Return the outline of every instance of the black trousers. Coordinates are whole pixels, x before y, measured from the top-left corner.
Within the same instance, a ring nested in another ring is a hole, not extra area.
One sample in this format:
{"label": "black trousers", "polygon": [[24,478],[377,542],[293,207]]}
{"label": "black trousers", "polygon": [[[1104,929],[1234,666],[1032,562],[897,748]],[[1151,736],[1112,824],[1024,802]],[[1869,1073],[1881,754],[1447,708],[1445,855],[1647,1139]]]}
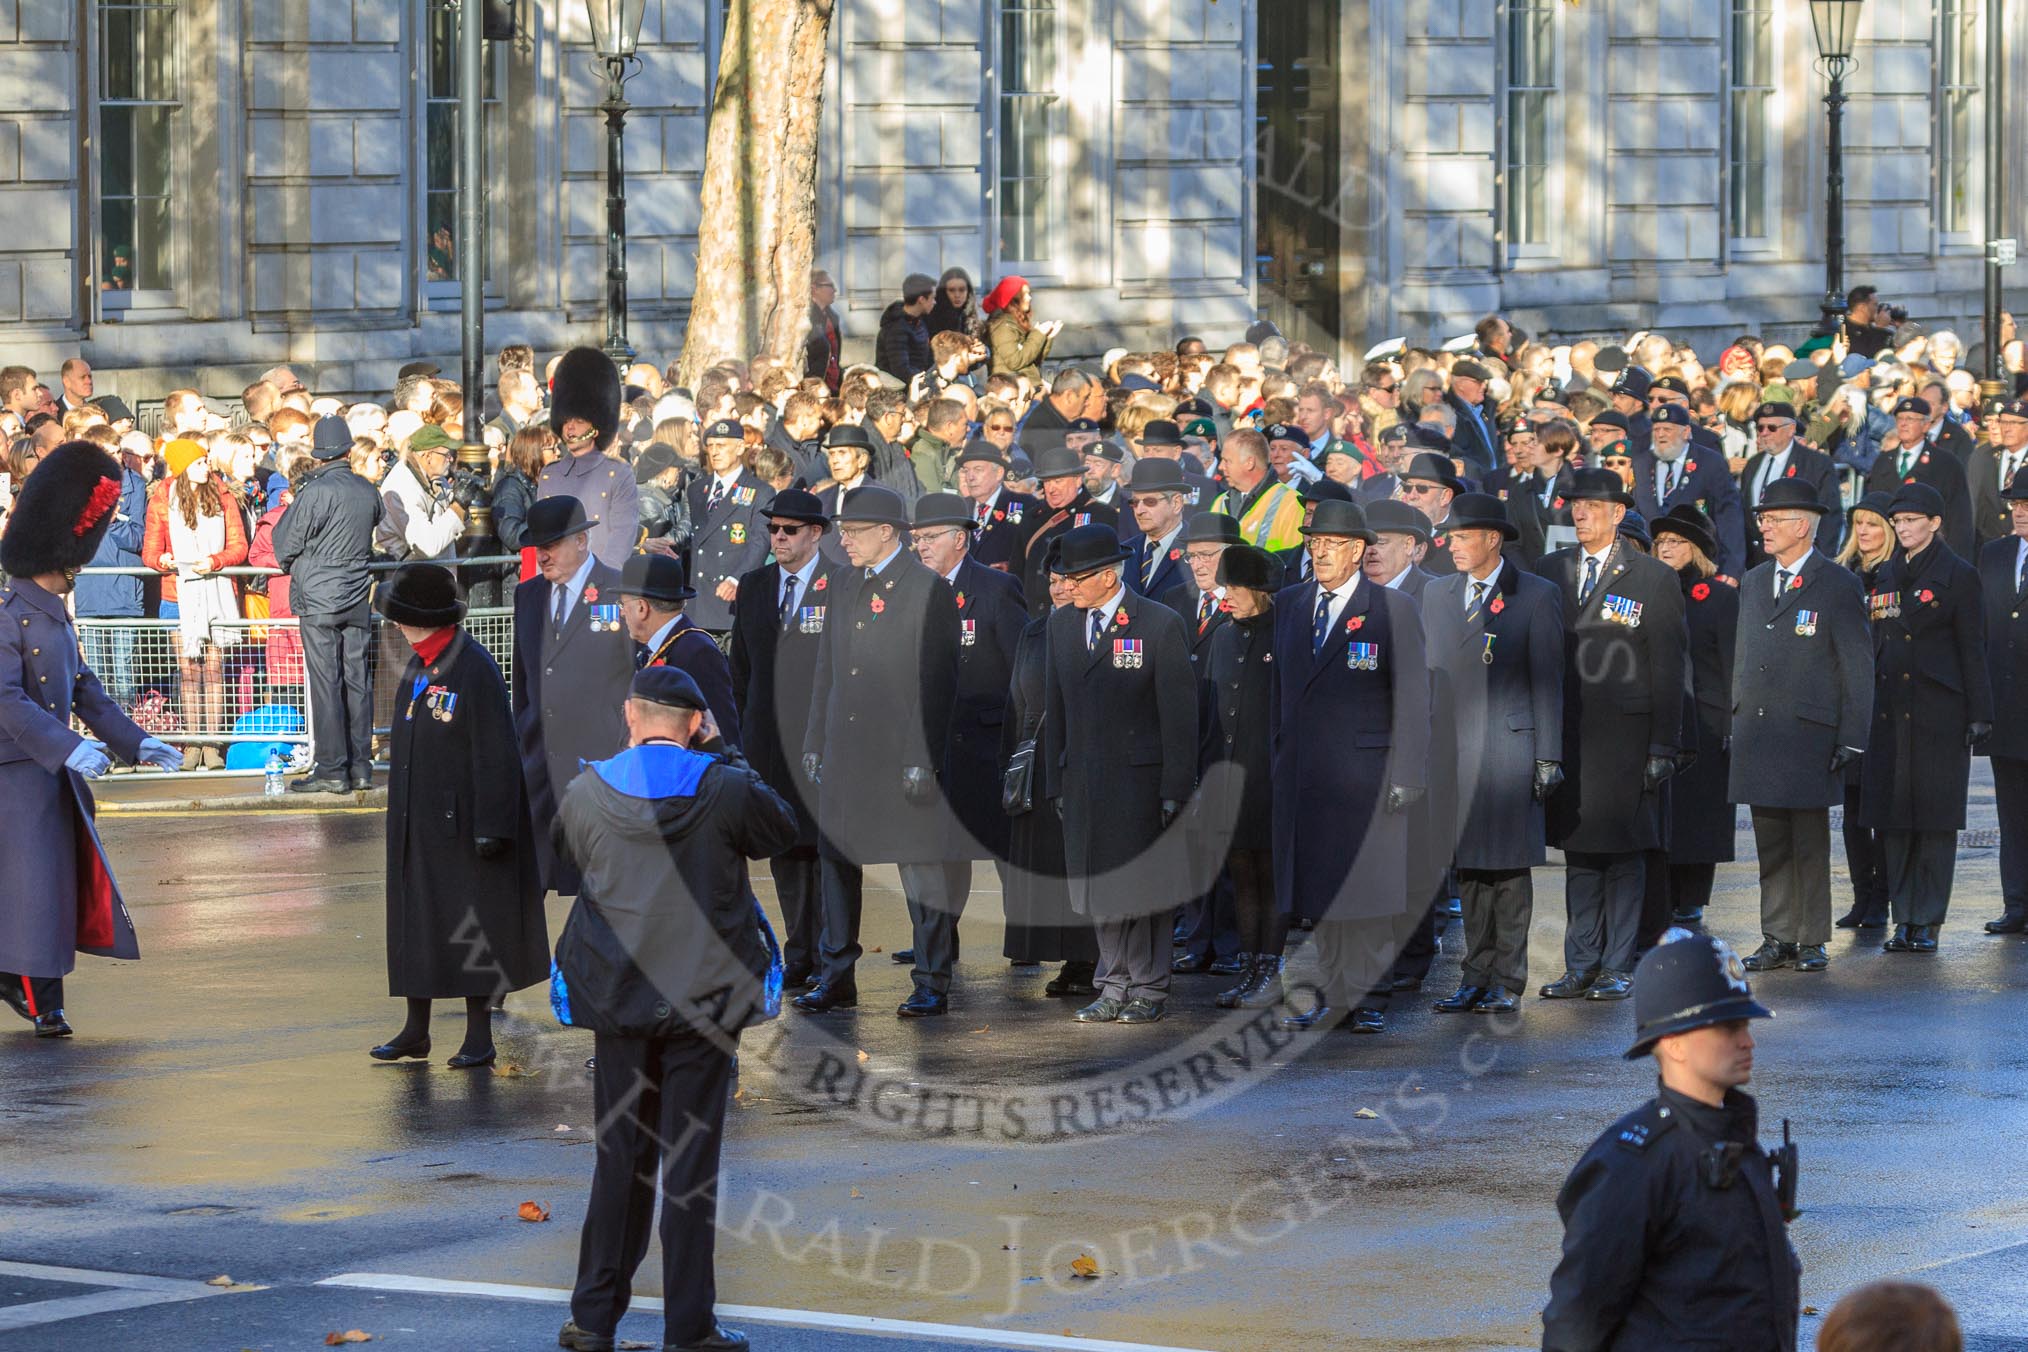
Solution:
{"label": "black trousers", "polygon": [[2009,915],[2028,915],[2028,760],[1994,756],[1991,760],[2000,837],[1999,856],[2001,884],[2005,913]]}
{"label": "black trousers", "polygon": [[1696,864],[1669,864],[1663,874],[1670,915],[1699,912],[1709,905],[1714,886],[1716,865],[1711,863]]}
{"label": "black trousers", "polygon": [[706,1337],[714,1326],[716,1184],[726,1108],[736,1071],[736,1056],[704,1037],[642,1038],[595,1034],[596,1154],[591,1194],[581,1235],[579,1265],[571,1302],[572,1320],[589,1332],[611,1335],[630,1304],[634,1274],[646,1252],[655,1217],[656,1180],[662,1188],[659,1231],[663,1258],[664,1339],[675,1346]]}
{"label": "black trousers", "polygon": [[[1861,805],[1861,788],[1854,779],[1845,785],[1842,826],[1843,841],[1854,894],[1854,911],[1865,919],[1885,921],[1889,910],[1885,856],[1879,832],[1859,824]],[[2022,762],[2023,794],[2028,797],[2028,762]],[[1994,760],[1996,799],[1999,794],[2000,762]],[[2002,875],[2005,888],[2005,841],[2003,837]],[[2018,847],[2028,851],[2028,838]]]}
{"label": "black trousers", "polygon": [[859,942],[863,895],[863,870],[858,864],[826,855],[819,858],[821,926],[818,945],[817,978],[821,983],[854,982],[857,962],[863,951]]}
{"label": "black trousers", "polygon": [[19,991],[32,1016],[62,1011],[64,999],[63,978],[28,977],[10,973],[0,973],[0,982],[10,992]]}
{"label": "black trousers", "polygon": [[304,617],[299,620],[312,737],[314,773],[321,777],[363,779],[370,776],[373,705],[368,654],[371,635],[369,612],[364,603],[344,615]]}
{"label": "black trousers", "polygon": [[817,966],[822,914],[819,864],[815,847],[798,847],[768,860],[784,922],[782,945],[784,965],[786,971],[814,970]]}
{"label": "black trousers", "polygon": [[1232,849],[1227,856],[1227,871],[1232,888],[1239,952],[1279,958],[1285,949],[1290,919],[1278,909],[1274,894],[1272,853],[1265,850]]}
{"label": "black trousers", "polygon": [[1418,924],[1404,936],[1391,973],[1391,980],[1420,982],[1425,980],[1434,963],[1440,930],[1449,921],[1444,909],[1452,892],[1452,882],[1447,872],[1437,890],[1437,894],[1423,913]]}
{"label": "black trousers", "polygon": [[1565,964],[1568,971],[1579,973],[1609,971],[1630,976],[1635,962],[1644,897],[1645,859],[1641,852],[1610,854],[1566,851],[1566,897],[1568,916],[1565,941]]}
{"label": "black trousers", "polygon": [[911,975],[916,990],[939,994],[949,993],[958,956],[958,923],[970,891],[971,860],[928,864],[903,864],[898,867],[912,929],[913,966]]}
{"label": "black trousers", "polygon": [[1532,871],[1527,869],[1495,870],[1459,869],[1458,878],[1462,901],[1465,950],[1460,983],[1478,987],[1503,986],[1512,994],[1521,994],[1526,986],[1528,933],[1532,922]]}
{"label": "black trousers", "polygon": [[1939,926],[1945,922],[1953,883],[1957,831],[1919,831],[1885,830],[1880,832],[1885,857],[1891,915],[1895,924]]}
{"label": "black trousers", "polygon": [[1637,957],[1655,945],[1661,935],[1671,927],[1673,916],[1673,899],[1667,850],[1643,851],[1643,886],[1641,910],[1636,946]]}

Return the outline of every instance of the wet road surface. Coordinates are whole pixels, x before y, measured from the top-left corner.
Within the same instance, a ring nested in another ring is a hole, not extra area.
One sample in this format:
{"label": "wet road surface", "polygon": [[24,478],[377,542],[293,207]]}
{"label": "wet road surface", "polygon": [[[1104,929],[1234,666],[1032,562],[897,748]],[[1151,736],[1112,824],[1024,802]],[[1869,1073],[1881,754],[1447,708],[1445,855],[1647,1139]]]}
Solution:
{"label": "wet road surface", "polygon": [[[1560,1237],[1553,1195],[1584,1145],[1651,1090],[1648,1065],[1623,1062],[1632,1006],[1529,1001],[1519,1019],[1443,1018],[1426,1005],[1456,982],[1456,927],[1422,996],[1398,998],[1386,1037],[1331,1034],[1297,1045],[1255,1015],[1220,1018],[1210,1002],[1222,978],[1177,977],[1172,1018],[1149,1028],[1078,1027],[1039,989],[1049,974],[999,960],[999,899],[984,869],[975,884],[952,1017],[904,1024],[891,1014],[909,979],[886,955],[908,937],[891,870],[870,878],[858,1011],[783,1020],[748,1035],[724,1159],[718,1292],[763,1349],[1147,1345],[1194,1349],[1475,1349],[1531,1346]],[[393,1347],[491,1349],[553,1347],[591,1169],[589,1036],[555,1025],[540,989],[516,993],[495,1029],[504,1063],[495,1073],[448,1071],[463,1015],[440,1003],[434,1062],[379,1066],[363,1053],[400,1025],[384,976],[380,816],[358,812],[107,816],[106,835],[144,945],[139,965],[87,960],[69,985],[74,1042],[35,1042],[19,1024],[0,1029],[0,1349],[318,1347],[327,1332],[362,1329]],[[1763,1140],[1791,1118],[1802,1147],[1803,1300],[1821,1311],[1857,1282],[1898,1273],[1938,1285],[1957,1305],[1975,1350],[2028,1349],[2028,1103],[2028,942],[1978,932],[1998,908],[1995,851],[1975,835],[1960,853],[1958,889],[1938,957],[1896,956],[1841,930],[1828,974],[1774,973],[1755,987],[1780,1017],[1756,1030]],[[1750,834],[1741,833],[1741,863],[1722,867],[1710,927],[1746,950],[1758,936]],[[1531,982],[1560,971],[1561,873],[1539,870]],[[637,1311],[620,1334],[654,1344],[660,1318]],[[1981,762],[1970,826],[1994,826]],[[551,1210],[547,1224],[515,1219],[529,1199]],[[653,1250],[639,1289],[660,1290]],[[857,1316],[902,1324],[839,1328]]]}

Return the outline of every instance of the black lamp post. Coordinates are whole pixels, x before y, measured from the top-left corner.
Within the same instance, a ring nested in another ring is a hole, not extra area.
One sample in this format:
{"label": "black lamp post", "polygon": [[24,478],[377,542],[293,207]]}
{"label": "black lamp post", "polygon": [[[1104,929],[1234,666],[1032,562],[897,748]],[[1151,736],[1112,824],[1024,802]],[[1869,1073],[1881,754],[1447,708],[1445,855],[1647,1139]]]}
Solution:
{"label": "black lamp post", "polygon": [[1828,334],[1836,333],[1846,311],[1844,276],[1844,181],[1842,157],[1842,113],[1847,100],[1842,83],[1855,65],[1852,54],[1864,0],[1808,0],[1819,54],[1816,66],[1829,79],[1825,100],[1828,132],[1827,187],[1826,291],[1822,304],[1821,330]]}
{"label": "black lamp post", "polygon": [[607,233],[608,333],[603,349],[624,374],[636,353],[626,334],[625,204],[623,154],[624,121],[630,106],[624,98],[624,83],[639,60],[635,52],[647,0],[586,0],[594,47],[605,64],[607,79],[606,97],[600,108],[607,120]]}

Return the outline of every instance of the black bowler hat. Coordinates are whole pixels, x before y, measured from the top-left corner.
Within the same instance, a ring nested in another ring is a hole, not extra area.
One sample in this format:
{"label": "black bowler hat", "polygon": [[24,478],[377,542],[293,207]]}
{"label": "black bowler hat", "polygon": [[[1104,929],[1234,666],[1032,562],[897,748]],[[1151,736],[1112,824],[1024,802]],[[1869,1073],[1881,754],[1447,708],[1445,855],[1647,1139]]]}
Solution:
{"label": "black bowler hat", "polygon": [[1123,547],[1114,528],[1101,524],[1091,524],[1074,528],[1059,537],[1060,549],[1058,557],[1050,566],[1053,572],[1067,576],[1077,576],[1119,564],[1131,556],[1132,551]]}
{"label": "black bowler hat", "polygon": [[1296,488],[1299,501],[1306,503],[1328,501],[1355,501],[1353,494],[1344,484],[1329,478],[1321,478],[1303,483]]}
{"label": "black bowler hat", "polygon": [[694,597],[697,593],[687,582],[686,569],[679,559],[662,554],[638,553],[626,559],[622,568],[622,580],[617,593],[623,596],[634,596],[667,605],[678,604]]}
{"label": "black bowler hat", "polygon": [[1829,510],[1817,497],[1815,488],[1804,482],[1785,477],[1766,484],[1760,500],[1752,509],[1755,514],[1776,510],[1799,510],[1821,515]]}
{"label": "black bowler hat", "polygon": [[599,524],[597,518],[586,518],[582,502],[574,496],[560,495],[538,500],[528,509],[523,537],[523,545],[540,548],[550,546],[571,535],[584,532]]}
{"label": "black bowler hat", "polygon": [[915,504],[913,526],[918,529],[931,526],[958,526],[970,529],[977,529],[976,507],[972,500],[955,493],[937,492],[922,495]]}
{"label": "black bowler hat", "polygon": [[1426,544],[1433,539],[1433,528],[1426,514],[1408,503],[1392,499],[1384,499],[1365,504],[1363,510],[1368,527],[1375,533],[1407,534]]}
{"label": "black bowler hat", "polygon": [[1652,388],[1652,377],[1645,369],[1637,365],[1627,365],[1618,375],[1608,392],[1617,395],[1625,395],[1646,403]]}
{"label": "black bowler hat", "polygon": [[647,483],[666,470],[676,467],[679,463],[676,451],[666,443],[651,442],[641,450],[632,467],[637,485]]}
{"label": "black bowler hat", "polygon": [[1186,524],[1183,539],[1184,544],[1215,544],[1229,546],[1241,543],[1242,539],[1237,519],[1225,513],[1217,512],[1203,512],[1189,519]]}
{"label": "black bowler hat", "polygon": [[891,525],[900,530],[907,530],[909,522],[902,498],[892,490],[880,485],[869,484],[853,489],[846,493],[835,517],[837,523],[866,523]]}
{"label": "black bowler hat", "polygon": [[1928,419],[1932,411],[1927,401],[1917,396],[1908,396],[1897,401],[1892,408],[1892,416],[1899,416],[1904,413],[1912,413]]}
{"label": "black bowler hat", "polygon": [[1780,400],[1761,403],[1754,412],[1753,421],[1757,423],[1764,419],[1777,419],[1795,423],[1797,419],[1797,413],[1792,404]]}
{"label": "black bowler hat", "polygon": [[104,415],[110,425],[123,421],[135,421],[135,416],[124,401],[116,395],[95,396],[90,402],[96,405]]}
{"label": "black bowler hat", "polygon": [[418,628],[442,628],[459,623],[466,611],[466,604],[459,594],[455,579],[450,570],[438,564],[418,562],[405,565],[396,572],[391,582],[379,595],[378,611],[390,622]]}
{"label": "black bowler hat", "polygon": [[635,673],[630,686],[630,698],[669,707],[700,712],[707,712],[708,704],[695,680],[679,666],[647,666]]}
{"label": "black bowler hat", "polygon": [[1371,545],[1377,538],[1359,505],[1351,502],[1324,501],[1317,504],[1316,511],[1310,523],[1301,527],[1300,531],[1304,536],[1319,535],[1343,536],[1361,539]]}
{"label": "black bowler hat", "polygon": [[1693,504],[1685,503],[1670,509],[1651,523],[1651,534],[1657,538],[1665,534],[1674,534],[1693,545],[1708,558],[1716,560],[1717,552],[1716,540],[1709,518]]}
{"label": "black bowler hat", "polygon": [[824,512],[821,501],[816,495],[804,489],[788,488],[777,493],[762,514],[770,520],[788,520],[806,524],[827,525],[830,519]]}
{"label": "black bowler hat", "polygon": [[1694,424],[1689,410],[1685,405],[1671,403],[1659,406],[1650,415],[1652,424],[1656,426],[1671,425],[1688,428]]}
{"label": "black bowler hat", "polygon": [[1449,513],[1440,526],[1446,533],[1473,529],[1497,531],[1504,540],[1516,540],[1520,533],[1508,517],[1503,503],[1492,495],[1481,493],[1466,493],[1458,496],[1450,505]]}
{"label": "black bowler hat", "polygon": [[1183,493],[1189,490],[1178,462],[1159,457],[1149,457],[1137,461],[1132,470],[1127,488],[1130,493],[1144,493],[1165,492]]}
{"label": "black bowler hat", "polygon": [[1409,464],[1398,476],[1403,482],[1414,481],[1433,482],[1448,488],[1455,494],[1467,491],[1467,486],[1456,475],[1449,457],[1431,452],[1422,452],[1414,455]]}
{"label": "black bowler hat", "polygon": [[1222,586],[1239,587],[1271,593],[1280,589],[1283,571],[1280,561],[1263,549],[1247,544],[1237,544],[1225,550],[1219,560],[1216,581]]}
{"label": "black bowler hat", "polygon": [[1145,425],[1141,438],[1142,444],[1146,446],[1174,446],[1179,447],[1183,444],[1180,432],[1176,423],[1168,419],[1154,419]]}
{"label": "black bowler hat", "polygon": [[1902,513],[1915,513],[1927,517],[1942,517],[1946,512],[1943,498],[1939,491],[1930,485],[1922,482],[1906,482],[1896,490],[1889,508],[1889,516]]}
{"label": "black bowler hat", "polygon": [[1618,534],[1637,541],[1645,547],[1652,548],[1652,540],[1646,520],[1637,510],[1629,508],[1616,529]]}
{"label": "black bowler hat", "polygon": [[1035,476],[1040,480],[1074,476],[1082,477],[1084,473],[1082,455],[1063,446],[1053,446],[1044,449],[1034,457]]}
{"label": "black bowler hat", "polygon": [[1649,1051],[1659,1038],[1730,1020],[1770,1018],[1773,1013],[1753,998],[1745,967],[1731,947],[1715,937],[1674,928],[1640,960],[1634,975],[1634,1011],[1637,1027],[1636,1040],[1624,1056],[1632,1060]]}
{"label": "black bowler hat", "polygon": [[321,462],[334,460],[349,453],[354,438],[347,422],[342,418],[335,415],[328,415],[318,419],[313,428],[311,452],[313,459]]}
{"label": "black bowler hat", "polygon": [[1566,501],[1597,501],[1615,503],[1632,509],[1633,501],[1618,473],[1605,469],[1582,468],[1571,471],[1569,482],[1562,495]]}
{"label": "black bowler hat", "polygon": [[2028,466],[2017,471],[2013,479],[2001,493],[2002,498],[2009,501],[2020,500],[2028,500]]}
{"label": "black bowler hat", "polygon": [[[836,446],[847,446],[872,451],[873,445],[869,436],[861,425],[849,423],[839,423],[831,428],[824,437],[824,445],[827,449]],[[743,435],[743,431],[737,434]]]}
{"label": "black bowler hat", "polygon": [[1009,467],[1009,462],[1006,456],[997,445],[989,441],[977,438],[966,441],[956,460],[957,466],[969,463],[985,463],[997,465],[1005,469]]}

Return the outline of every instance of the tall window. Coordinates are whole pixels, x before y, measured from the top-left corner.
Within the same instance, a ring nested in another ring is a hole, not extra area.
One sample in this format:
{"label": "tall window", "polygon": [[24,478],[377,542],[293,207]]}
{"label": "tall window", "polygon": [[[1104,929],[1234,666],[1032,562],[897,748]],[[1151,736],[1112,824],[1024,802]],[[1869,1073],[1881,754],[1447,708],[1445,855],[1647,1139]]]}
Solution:
{"label": "tall window", "polygon": [[176,40],[177,7],[173,0],[100,0],[97,9],[99,29],[99,92],[100,288],[106,292],[159,291],[172,288],[174,267],[171,190],[179,98]]}
{"label": "tall window", "polygon": [[[430,283],[456,283],[459,277],[457,246],[460,135],[458,91],[459,11],[437,0],[428,0],[428,30],[423,153],[425,172],[425,280]],[[483,112],[489,164],[504,164],[499,97],[501,43],[492,43],[482,65]],[[498,176],[489,169],[487,195],[489,212]]]}
{"label": "tall window", "polygon": [[1976,109],[1979,81],[1977,18],[1978,0],[1941,0],[1937,69],[1940,88],[1937,107],[1938,135],[1939,218],[1941,231],[1949,233],[1974,230],[1973,208],[1976,179]]}
{"label": "tall window", "polygon": [[1768,183],[1769,115],[1773,97],[1773,0],[1731,0],[1728,165],[1729,184],[1728,231],[1734,239],[1760,239],[1768,234]]}
{"label": "tall window", "polygon": [[1511,0],[1508,14],[1504,230],[1509,246],[1547,243],[1549,239],[1549,174],[1553,103],[1556,91],[1555,18],[1556,0]]}
{"label": "tall window", "polygon": [[1058,94],[1060,21],[1056,0],[1002,0],[1000,28],[997,195],[1000,259],[1027,262],[1046,261],[1053,257],[1053,193],[1050,154],[1062,134],[1060,98]]}

